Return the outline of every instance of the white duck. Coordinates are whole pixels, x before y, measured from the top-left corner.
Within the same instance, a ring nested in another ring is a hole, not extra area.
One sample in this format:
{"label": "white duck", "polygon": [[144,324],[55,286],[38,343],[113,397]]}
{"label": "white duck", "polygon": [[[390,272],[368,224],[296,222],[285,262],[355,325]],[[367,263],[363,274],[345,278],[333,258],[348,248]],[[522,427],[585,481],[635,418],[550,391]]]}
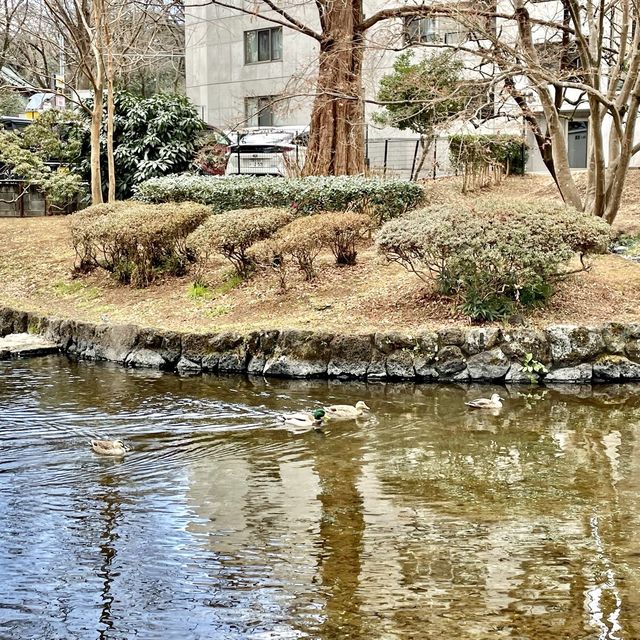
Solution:
{"label": "white duck", "polygon": [[370,411],[370,409],[364,401],[358,401],[355,406],[347,405],[332,405],[324,408],[324,410],[328,419],[341,420],[346,420],[355,419]]}
{"label": "white duck", "polygon": [[104,440],[92,439],[90,442],[92,450],[96,453],[100,455],[116,457],[123,457],[129,449],[124,444],[121,440]]}
{"label": "white duck", "polygon": [[301,429],[308,428],[320,428],[326,412],[322,409],[317,409],[312,412],[302,412],[280,416],[279,419],[283,421],[285,425]]}
{"label": "white duck", "polygon": [[464,403],[470,407],[476,409],[498,409],[502,408],[503,404],[502,403],[503,399],[497,393],[493,393],[490,399],[485,398],[481,398]]}

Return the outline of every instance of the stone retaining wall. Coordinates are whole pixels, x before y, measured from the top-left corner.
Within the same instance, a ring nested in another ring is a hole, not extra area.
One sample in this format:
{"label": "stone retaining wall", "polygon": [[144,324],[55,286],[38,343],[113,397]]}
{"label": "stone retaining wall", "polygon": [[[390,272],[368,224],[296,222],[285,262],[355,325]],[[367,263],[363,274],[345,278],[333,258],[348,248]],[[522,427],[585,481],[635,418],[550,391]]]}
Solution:
{"label": "stone retaining wall", "polygon": [[329,377],[349,379],[438,381],[483,381],[515,383],[530,383],[530,374],[522,370],[526,354],[547,367],[548,373],[536,377],[547,382],[576,382],[640,380],[640,324],[626,325],[611,323],[596,327],[556,325],[543,330],[521,327],[453,328],[410,335],[387,333],[344,335],[300,330],[256,331],[249,333],[189,334],[125,325],[96,324],[52,318],[5,308],[0,310],[0,336],[27,331],[39,334],[59,344],[62,351],[76,358],[110,361],[133,367],[149,367],[184,373],[227,372],[289,377]]}

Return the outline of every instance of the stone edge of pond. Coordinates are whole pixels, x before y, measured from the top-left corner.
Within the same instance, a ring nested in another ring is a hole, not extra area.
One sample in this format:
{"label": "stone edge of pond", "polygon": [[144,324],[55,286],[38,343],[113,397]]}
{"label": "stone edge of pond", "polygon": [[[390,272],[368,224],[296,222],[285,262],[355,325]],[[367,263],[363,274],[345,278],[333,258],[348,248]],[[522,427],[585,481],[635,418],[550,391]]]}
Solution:
{"label": "stone edge of pond", "polygon": [[237,373],[294,378],[322,378],[448,382],[484,382],[531,383],[531,374],[522,368],[527,354],[547,368],[549,373],[534,376],[540,381],[555,383],[621,382],[640,380],[640,324],[607,323],[599,326],[555,325],[542,329],[515,327],[449,328],[409,335],[392,332],[357,335],[344,335],[308,330],[264,330],[247,333],[190,334],[129,325],[96,324],[3,308],[0,312],[0,336],[25,332],[40,335],[58,344],[62,352],[80,359],[115,362],[125,366],[154,368],[183,374],[214,373]]}

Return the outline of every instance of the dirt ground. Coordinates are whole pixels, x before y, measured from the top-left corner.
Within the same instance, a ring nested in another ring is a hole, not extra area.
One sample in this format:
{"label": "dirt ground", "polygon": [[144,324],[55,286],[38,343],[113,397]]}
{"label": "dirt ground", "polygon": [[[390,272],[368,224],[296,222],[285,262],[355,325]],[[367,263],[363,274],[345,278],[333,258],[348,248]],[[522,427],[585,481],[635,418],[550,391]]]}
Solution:
{"label": "dirt ground", "polygon": [[[361,247],[356,267],[339,267],[332,263],[332,255],[319,257],[319,275],[316,281],[306,284],[296,275],[287,293],[280,293],[274,279],[259,277],[240,283],[232,275],[230,267],[222,261],[204,274],[210,290],[206,296],[195,298],[189,293],[194,276],[168,279],[142,290],[117,285],[107,274],[97,273],[81,278],[72,278],[74,256],[70,241],[67,217],[24,219],[0,218],[0,305],[59,316],[98,322],[106,315],[111,323],[129,323],[183,331],[245,331],[262,328],[297,328],[358,333],[380,330],[411,332],[446,325],[465,325],[468,321],[460,316],[452,302],[435,295],[430,287],[397,265],[388,265],[370,245]],[[572,276],[563,283],[545,310],[536,310],[526,318],[527,323],[537,326],[560,322],[595,323],[607,321],[640,322],[640,265],[615,255],[594,257],[591,271]],[[640,171],[630,174],[622,208],[614,227],[619,232],[640,234]],[[525,198],[556,197],[548,177],[526,176],[509,180],[493,192]],[[427,188],[443,189],[437,183]]]}

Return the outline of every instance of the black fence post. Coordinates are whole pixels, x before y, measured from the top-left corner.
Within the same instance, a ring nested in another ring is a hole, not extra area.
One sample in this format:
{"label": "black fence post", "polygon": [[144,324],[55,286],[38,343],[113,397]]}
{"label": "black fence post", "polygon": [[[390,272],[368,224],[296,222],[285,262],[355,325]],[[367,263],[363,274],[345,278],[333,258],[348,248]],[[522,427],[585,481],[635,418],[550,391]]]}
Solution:
{"label": "black fence post", "polygon": [[416,142],[411,169],[410,176],[410,180],[417,180],[418,176],[414,176],[414,174],[417,158],[419,147],[420,142],[419,138]]}
{"label": "black fence post", "polygon": [[435,180],[437,176],[437,142],[438,138],[436,137],[434,138],[433,139],[433,160],[432,179]]}
{"label": "black fence post", "polygon": [[369,124],[365,125],[365,165],[366,169],[369,169],[370,165],[369,152],[369,132],[368,125]]}
{"label": "black fence post", "polygon": [[25,217],[25,206],[24,197],[26,192],[23,184],[18,181],[18,190],[19,194],[17,203],[19,215],[21,217]]}
{"label": "black fence post", "polygon": [[387,167],[388,150],[388,146],[389,140],[385,139],[384,149],[383,166],[383,176],[386,177]]}

